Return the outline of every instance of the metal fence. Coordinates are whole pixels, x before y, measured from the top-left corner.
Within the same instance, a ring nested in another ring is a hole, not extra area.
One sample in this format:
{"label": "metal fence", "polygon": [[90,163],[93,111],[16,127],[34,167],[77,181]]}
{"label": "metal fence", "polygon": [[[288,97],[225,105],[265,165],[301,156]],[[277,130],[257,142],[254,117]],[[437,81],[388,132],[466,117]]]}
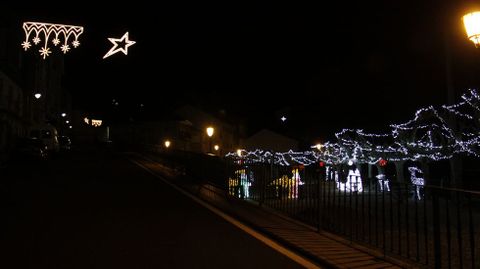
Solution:
{"label": "metal fence", "polygon": [[282,212],[293,218],[326,231],[341,235],[355,242],[375,247],[384,252],[385,255],[400,256],[430,267],[441,268],[480,268],[479,256],[480,204],[480,192],[443,188],[432,186],[421,186],[405,183],[373,179],[361,179],[359,175],[355,176],[350,175],[344,180],[328,180],[324,170],[313,167],[292,166],[288,167],[261,163],[244,164],[230,164],[227,169],[228,177],[226,184],[230,195],[243,199],[249,199]]}

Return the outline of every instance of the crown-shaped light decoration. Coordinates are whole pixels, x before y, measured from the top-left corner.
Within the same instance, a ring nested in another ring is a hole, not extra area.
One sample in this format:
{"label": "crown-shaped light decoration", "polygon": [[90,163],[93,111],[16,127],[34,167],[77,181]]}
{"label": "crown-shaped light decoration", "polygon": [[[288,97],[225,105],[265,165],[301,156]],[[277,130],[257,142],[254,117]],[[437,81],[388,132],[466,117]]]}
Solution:
{"label": "crown-shaped light decoration", "polygon": [[25,34],[25,41],[21,44],[24,50],[26,51],[32,47],[31,41],[36,45],[43,41],[43,46],[39,51],[44,60],[52,53],[49,46],[51,44],[57,46],[61,44],[60,49],[65,55],[72,47],[76,48],[81,44],[78,40],[80,35],[84,32],[84,28],[80,26],[35,22],[24,22],[23,27]]}

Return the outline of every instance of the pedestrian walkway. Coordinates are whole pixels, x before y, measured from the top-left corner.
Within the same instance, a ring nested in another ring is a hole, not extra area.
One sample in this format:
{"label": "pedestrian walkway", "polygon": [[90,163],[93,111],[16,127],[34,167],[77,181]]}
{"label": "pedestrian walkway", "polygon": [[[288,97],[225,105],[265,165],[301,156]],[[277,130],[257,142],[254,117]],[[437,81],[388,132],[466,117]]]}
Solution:
{"label": "pedestrian walkway", "polygon": [[142,156],[135,155],[133,158],[154,173],[163,176],[171,182],[181,186],[185,189],[248,225],[265,234],[280,243],[298,252],[302,255],[326,267],[337,268],[412,268],[416,267],[399,261],[387,260],[380,255],[375,255],[368,251],[364,251],[351,245],[340,242],[325,233],[319,233],[310,227],[289,219],[270,210],[227,195],[219,188],[206,184],[194,184],[185,177],[174,177],[175,172],[167,167],[161,164],[161,160],[157,159],[154,155]]}

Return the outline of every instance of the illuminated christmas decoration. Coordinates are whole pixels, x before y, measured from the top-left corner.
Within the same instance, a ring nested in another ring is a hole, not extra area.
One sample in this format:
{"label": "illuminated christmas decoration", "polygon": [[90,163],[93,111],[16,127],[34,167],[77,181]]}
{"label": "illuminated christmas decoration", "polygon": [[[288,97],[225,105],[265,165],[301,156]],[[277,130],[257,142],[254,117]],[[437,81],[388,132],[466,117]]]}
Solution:
{"label": "illuminated christmas decoration", "polygon": [[41,93],[37,93],[35,95],[34,93],[34,97],[37,99],[40,99],[42,95]]}
{"label": "illuminated christmas decoration", "polygon": [[411,183],[415,185],[416,191],[416,198],[419,200],[421,200],[422,196],[420,192],[423,188],[425,183],[424,178],[420,176],[424,173],[418,168],[416,167],[408,167],[408,171],[410,172],[411,176]]}
{"label": "illuminated christmas decoration", "polygon": [[91,125],[95,127],[100,127],[102,124],[102,120],[98,120],[92,119],[91,121]]}
{"label": "illuminated christmas decoration", "polygon": [[[240,150],[226,154],[226,158],[232,158],[239,164],[252,163],[268,163],[283,166],[309,165],[318,163],[326,165],[326,179],[337,181],[337,187],[344,191],[352,185],[351,191],[362,191],[360,174],[358,169],[349,171],[347,178],[339,181],[339,170],[344,164],[353,165],[367,164],[385,167],[389,162],[416,161],[436,161],[449,159],[456,155],[468,155],[480,157],[480,94],[475,90],[470,90],[462,96],[462,101],[456,104],[437,108],[431,106],[417,110],[413,119],[401,124],[390,124],[391,131],[383,134],[375,134],[367,133],[360,129],[345,129],[335,134],[337,140],[333,142],[326,142],[320,147],[314,144],[310,151],[296,152],[291,150],[286,152],[274,152],[256,149],[252,151]],[[420,200],[422,187],[425,183],[423,177],[417,176],[422,172],[418,168],[410,169],[412,183],[416,185],[416,198]],[[382,191],[390,191],[389,180],[381,173],[376,177]],[[348,182],[352,177],[357,177],[360,179]],[[456,122],[456,125],[452,126],[452,122]]]}
{"label": "illuminated christmas decoration", "polygon": [[236,197],[244,199],[248,199],[250,197],[249,192],[249,188],[251,185],[252,180],[253,182],[253,173],[250,173],[250,181],[247,175],[247,170],[245,169],[240,169],[235,171],[235,175],[234,179],[230,178],[228,182],[229,186],[229,194]]}
{"label": "illuminated christmas decoration", "polygon": [[49,49],[50,40],[55,47],[62,43],[61,49],[63,53],[67,53],[70,50],[69,45],[70,41],[75,48],[80,45],[78,39],[84,30],[81,26],[35,22],[23,22],[23,29],[25,33],[25,39],[22,43],[22,48],[26,51],[32,47],[30,40],[36,45],[43,41],[44,43],[42,47],[39,51],[44,60],[53,52]]}
{"label": "illuminated christmas decoration", "polygon": [[283,116],[280,118],[282,122],[284,122],[288,119],[284,116]]}
{"label": "illuminated christmas decoration", "polygon": [[335,180],[337,184],[337,188],[341,191],[348,192],[363,192],[363,185],[362,180],[359,169],[350,169],[345,182],[343,182],[343,180],[339,178],[339,174],[335,170]]}
{"label": "illuminated christmas decoration", "polygon": [[[127,31],[120,39],[114,38],[108,38],[108,39],[113,45],[113,46],[107,53],[103,58],[104,59],[113,55],[119,52],[126,54],[124,55],[128,55],[128,48],[136,43],[135,41],[129,40],[129,34]],[[125,43],[124,48],[123,46],[119,46],[119,42],[120,44]]]}
{"label": "illuminated christmas decoration", "polygon": [[86,117],[84,118],[84,122],[88,125],[90,125],[90,119]]}
{"label": "illuminated christmas decoration", "polygon": [[380,187],[380,191],[384,192],[382,191],[390,192],[389,181],[387,177],[383,174],[380,174],[376,176],[378,183]]}
{"label": "illuminated christmas decoration", "polygon": [[275,194],[277,198],[295,199],[299,197],[299,186],[305,184],[301,180],[300,174],[298,168],[293,168],[291,172],[292,174],[290,178],[288,175],[283,175],[279,178],[276,179],[269,183],[269,186],[275,186]]}

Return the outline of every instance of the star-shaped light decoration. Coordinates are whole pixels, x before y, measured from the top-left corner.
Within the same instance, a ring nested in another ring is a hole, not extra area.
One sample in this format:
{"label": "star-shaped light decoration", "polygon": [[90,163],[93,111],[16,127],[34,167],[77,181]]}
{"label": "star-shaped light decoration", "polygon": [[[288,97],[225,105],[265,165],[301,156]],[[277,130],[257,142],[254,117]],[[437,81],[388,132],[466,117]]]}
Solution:
{"label": "star-shaped light decoration", "polygon": [[[104,59],[113,55],[117,53],[118,52],[122,52],[126,55],[128,55],[128,48],[136,43],[135,41],[129,40],[129,34],[127,31],[120,39],[112,38],[108,38],[109,41],[114,45],[107,53],[103,58]],[[123,46],[119,46],[119,43],[124,43],[124,45]]]}
{"label": "star-shaped light decoration", "polygon": [[70,49],[69,45],[62,45],[61,48],[62,51],[65,55]]}
{"label": "star-shaped light decoration", "polygon": [[39,51],[41,55],[42,57],[43,55],[43,59],[47,59],[45,58],[48,57],[51,52],[49,48],[46,48],[44,47],[40,50]]}
{"label": "star-shaped light decoration", "polygon": [[288,119],[284,116],[283,116],[279,119],[283,120],[281,121],[284,122]]}
{"label": "star-shaped light decoration", "polygon": [[21,47],[25,49],[26,52],[31,46],[31,43],[27,41],[24,41],[21,45],[23,46]]}
{"label": "star-shaped light decoration", "polygon": [[80,45],[79,38],[82,34],[84,30],[81,26],[58,24],[39,22],[24,22],[22,27],[25,33],[25,39],[21,46],[26,51],[32,47],[31,42],[36,45],[43,44],[39,51],[41,55],[44,59],[53,53],[49,46],[52,44],[56,47],[60,47],[61,51],[65,54],[70,50],[72,46],[76,48]]}
{"label": "star-shaped light decoration", "polygon": [[72,42],[72,44],[76,49],[80,44],[80,42],[76,40]]}

